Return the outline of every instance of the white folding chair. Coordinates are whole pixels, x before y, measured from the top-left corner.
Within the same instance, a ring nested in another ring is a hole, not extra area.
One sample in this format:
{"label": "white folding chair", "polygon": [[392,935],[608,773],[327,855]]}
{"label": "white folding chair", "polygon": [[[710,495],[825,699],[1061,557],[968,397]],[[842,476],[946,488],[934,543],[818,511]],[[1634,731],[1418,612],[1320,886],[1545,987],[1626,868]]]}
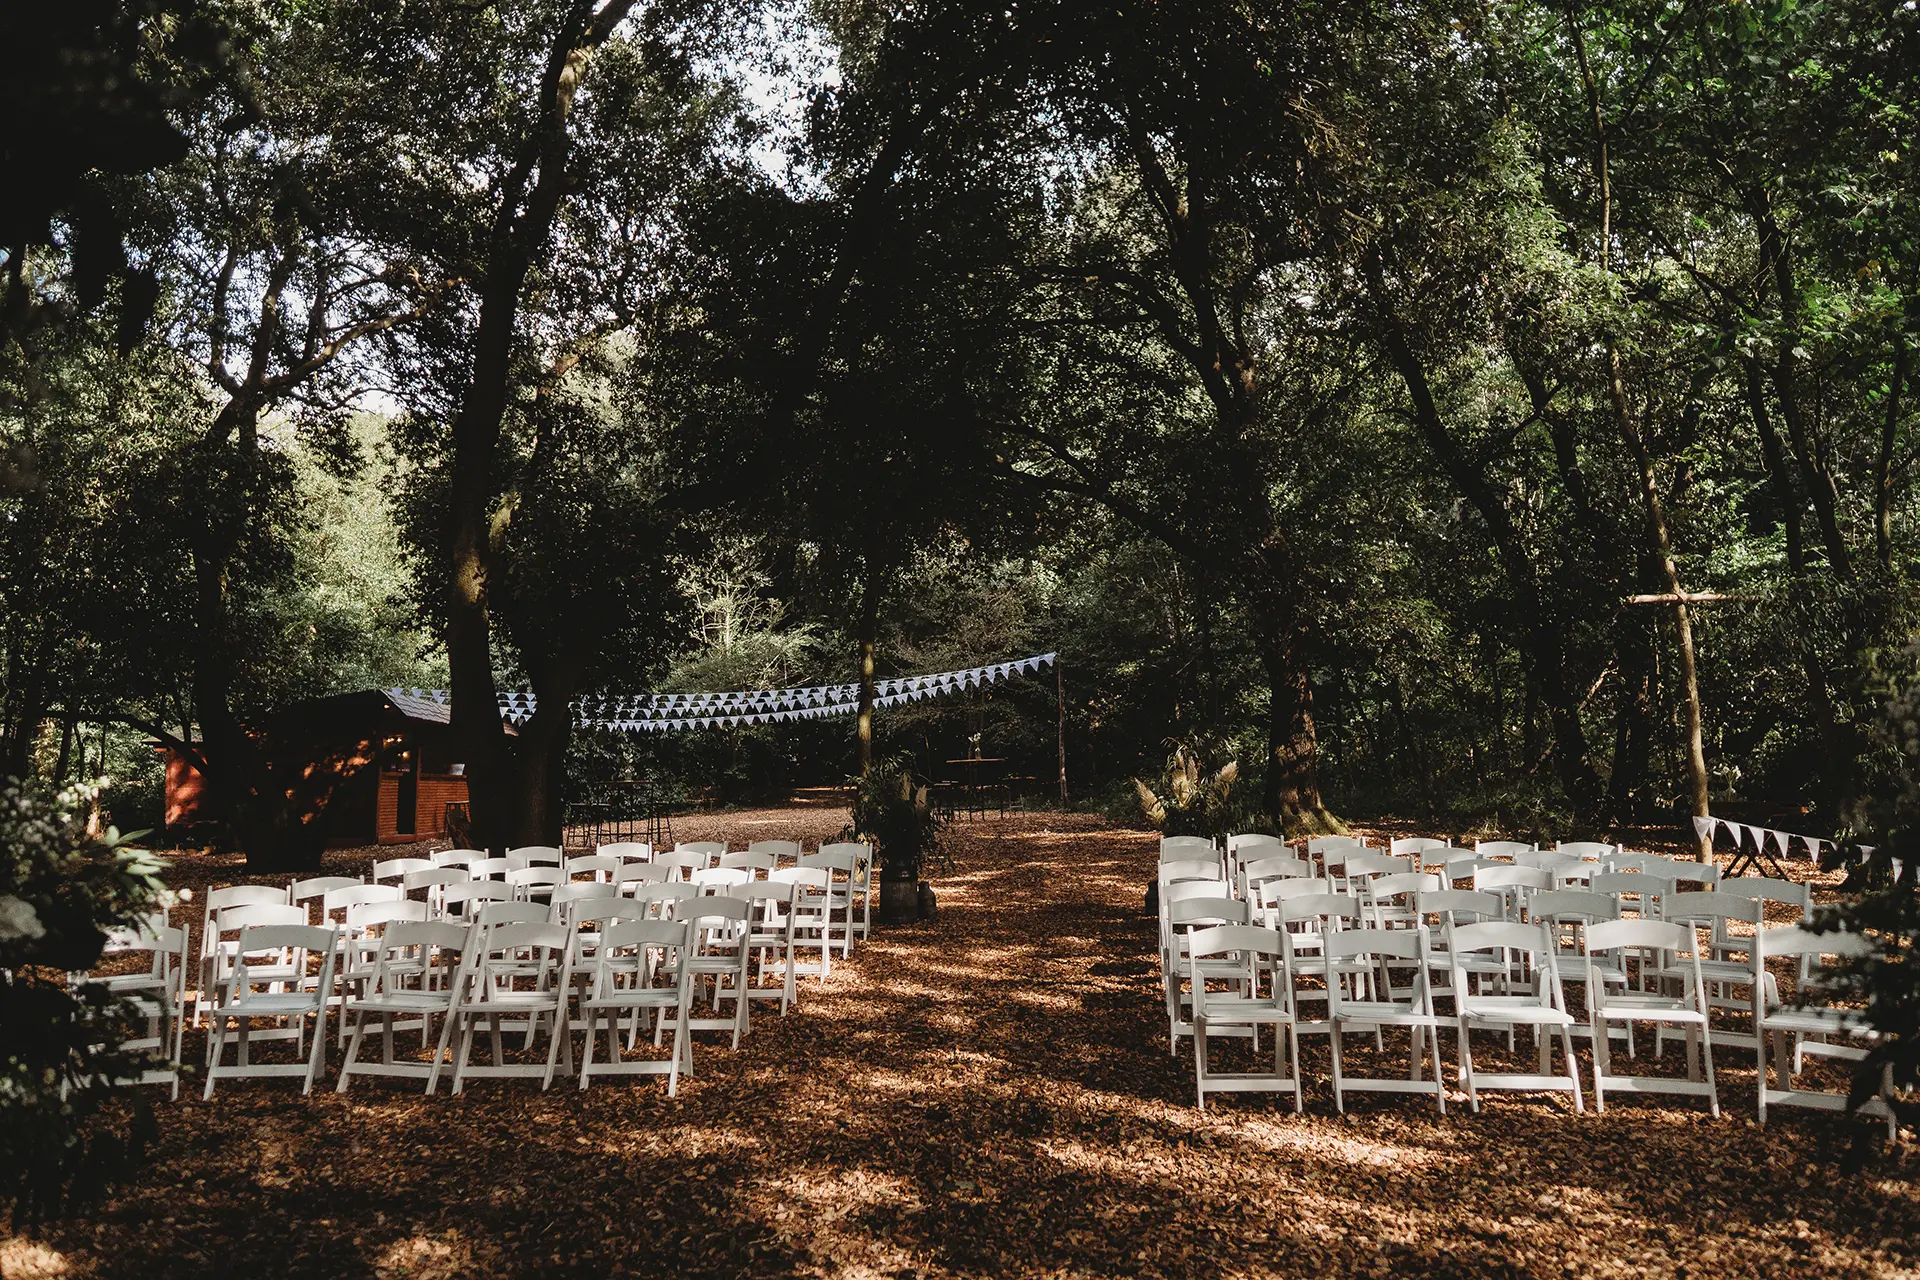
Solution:
{"label": "white folding chair", "polygon": [[[745,899],[721,896],[696,896],[674,904],[674,918],[689,926],[688,950],[682,963],[694,984],[695,994],[703,992],[714,1015],[706,1017],[689,1016],[685,1024],[688,1030],[730,1030],[734,1049],[747,1029],[750,949],[745,945],[751,906]],[[732,1014],[723,1016],[719,1012],[723,1001],[732,1003]]]}
{"label": "white folding chair", "polygon": [[[1187,977],[1193,993],[1192,1032],[1194,1041],[1197,1106],[1204,1111],[1208,1093],[1258,1091],[1293,1093],[1296,1114],[1303,1108],[1298,1049],[1289,985],[1284,974],[1284,946],[1277,931],[1238,924],[1193,930],[1186,939]],[[1249,1039],[1258,1055],[1258,1029],[1264,1026],[1273,1030],[1273,1070],[1222,1074],[1211,1069],[1211,1041],[1223,1035]],[[1211,989],[1217,983],[1232,989]]]}
{"label": "white folding chair", "polygon": [[[767,883],[784,883],[796,886],[793,904],[795,957],[792,964],[799,975],[815,974],[824,983],[830,975],[832,958],[831,917],[828,909],[830,872],[824,868],[788,867],[769,872]],[[801,962],[798,957],[801,949],[818,949],[818,962]]]}
{"label": "white folding chair", "polygon": [[1528,842],[1505,840],[1481,841],[1475,840],[1474,851],[1477,856],[1503,861],[1513,861],[1520,853],[1531,853],[1537,849],[1537,845]]}
{"label": "white folding chair", "polygon": [[848,879],[848,890],[851,896],[848,918],[851,934],[864,940],[870,934],[871,914],[878,891],[875,881],[875,860],[873,846],[860,842],[831,842],[820,845],[820,854],[851,855],[853,864]]}
{"label": "white folding chair", "polygon": [[462,848],[432,852],[428,856],[433,865],[444,867],[470,867],[473,863],[484,860],[490,856],[486,851]]}
{"label": "white folding chair", "polygon": [[842,925],[841,956],[850,956],[853,934],[855,880],[861,861],[860,846],[843,845],[837,846],[830,845],[813,854],[801,856],[797,865],[801,867],[827,870],[830,875],[826,905],[830,920],[837,916]]}
{"label": "white folding chair", "polygon": [[1257,887],[1269,879],[1312,878],[1312,864],[1304,860],[1285,853],[1273,856],[1261,856],[1242,861],[1238,868],[1237,896],[1252,902]]}
{"label": "white folding chair", "polygon": [[[751,849],[747,851],[723,854],[718,861],[716,869],[729,870],[742,870],[753,873],[749,878],[762,879],[766,873],[778,868],[780,863],[778,854],[770,851]],[[783,844],[792,842],[761,842]]]}
{"label": "white folding chair", "polygon": [[752,870],[745,868],[730,868],[714,867],[695,870],[691,874],[689,882],[703,894],[731,894],[735,889],[745,886],[753,880]]}
{"label": "white folding chair", "polygon": [[[475,930],[472,951],[461,971],[460,990],[444,1023],[427,1093],[434,1092],[449,1041],[458,1036],[453,1058],[452,1093],[460,1094],[468,1078],[541,1077],[543,1090],[550,1087],[558,1058],[571,1073],[573,1064],[567,1005],[571,985],[567,966],[570,938],[564,926],[541,922],[484,923],[487,912],[529,904],[494,904],[483,911],[483,925]],[[507,1018],[526,1021],[529,1042],[544,1024],[550,1033],[545,1064],[507,1062],[502,1036]],[[473,1040],[481,1022],[489,1024],[492,1055],[490,1063],[478,1066],[471,1062]]]}
{"label": "white folding chair", "polygon": [[[1572,1040],[1573,1018],[1566,1009],[1563,989],[1555,962],[1555,948],[1543,925],[1499,921],[1452,927],[1447,947],[1454,960],[1453,984],[1460,1050],[1460,1076],[1468,1092],[1470,1108],[1479,1113],[1479,1092],[1482,1088],[1533,1091],[1565,1090],[1572,1093],[1576,1112],[1585,1111]],[[1510,1033],[1515,1026],[1528,1026],[1534,1033],[1539,1053],[1538,1073],[1493,1073],[1477,1069],[1472,1056],[1471,1033],[1477,1029]],[[1478,953],[1497,954],[1506,973],[1500,979],[1480,978],[1481,990],[1466,959]],[[1564,1073],[1553,1073],[1551,1065],[1552,1032],[1559,1032],[1566,1069]],[[1530,980],[1528,989],[1512,977],[1516,961]]]}
{"label": "white folding chair", "polygon": [[[1811,931],[1794,925],[1759,929],[1752,946],[1758,1039],[1758,1120],[1764,1127],[1769,1106],[1796,1106],[1829,1111],[1847,1110],[1849,1094],[1793,1087],[1805,1057],[1823,1057],[1854,1064],[1866,1059],[1881,1038],[1860,1009],[1833,1004],[1834,997],[1848,994],[1837,972],[1840,966],[1875,954],[1873,941],[1859,934]],[[1861,1105],[1858,1113],[1885,1119],[1889,1141],[1897,1137],[1898,1123],[1894,1110],[1891,1063],[1881,1073],[1878,1094]],[[1777,977],[1766,968],[1768,959],[1783,959],[1810,972],[1798,983],[1797,1000],[1788,1003],[1780,998]],[[1773,1083],[1768,1076],[1768,1042],[1773,1049]]]}
{"label": "white folding chair", "polygon": [[[212,1015],[204,1099],[211,1099],[218,1080],[227,1078],[301,1076],[304,1094],[310,1094],[324,1067],[326,1048],[326,1010],[335,964],[336,930],[304,924],[266,924],[243,928],[237,941],[233,970],[222,985]],[[250,1059],[251,1029],[256,1018],[287,1023],[298,1045],[307,1017],[313,1017],[312,1046],[304,1063],[261,1063]],[[237,1062],[231,1066],[222,1061],[231,1025],[238,1025]],[[317,960],[319,970],[311,987],[288,974],[306,974],[311,960]]]}
{"label": "white folding chair", "polygon": [[[342,1025],[351,1029],[335,1091],[346,1093],[354,1074],[430,1080],[437,1070],[439,1052],[433,1020],[450,1016],[470,935],[466,927],[443,921],[391,922],[378,940],[371,978],[362,994],[350,995],[343,1006]],[[418,1031],[420,1051],[434,1055],[428,1061],[396,1059],[395,1049],[396,1032]],[[378,1030],[381,1041],[380,1060],[362,1062],[360,1056],[370,1025]]]}
{"label": "white folding chair", "polygon": [[[220,907],[214,912],[203,939],[203,979],[199,1002],[209,1015],[224,998],[224,988],[234,972],[238,957],[239,939],[247,928],[268,925],[302,925],[310,922],[306,907],[282,903],[247,903]],[[306,975],[305,971],[290,969],[272,976],[278,980],[298,985]],[[257,961],[254,967],[257,980],[267,967]],[[205,1047],[210,1053],[213,1041],[209,1036]],[[272,1038],[282,1038],[282,1033],[275,1031]]]}
{"label": "white folding chair", "polygon": [[136,970],[108,975],[74,975],[74,984],[102,991],[128,1019],[146,1023],[146,1035],[121,1039],[120,1049],[151,1054],[150,1063],[137,1076],[117,1083],[169,1085],[172,1098],[178,1099],[183,1034],[186,1017],[187,930],[167,925],[163,911],[134,928],[110,929],[100,959],[118,968],[142,953],[149,958],[144,971]]}
{"label": "white folding chair", "polygon": [[[1250,913],[1247,903],[1231,898],[1196,896],[1170,902],[1163,907],[1167,941],[1162,958],[1164,991],[1169,1022],[1169,1053],[1177,1054],[1179,1037],[1195,1034],[1190,1012],[1194,994],[1185,987],[1196,967],[1187,954],[1190,931],[1223,925],[1250,925]],[[1239,971],[1230,965],[1215,973],[1204,960],[1198,965],[1201,972],[1224,979],[1232,979]],[[1228,1029],[1214,1034],[1253,1034],[1248,1028]]]}
{"label": "white folding chair", "polygon": [[504,880],[516,900],[550,902],[554,890],[567,882],[566,873],[556,865],[531,865],[525,868],[508,871]]}
{"label": "white folding chair", "polygon": [[490,902],[503,902],[511,899],[510,889],[503,882],[488,880],[479,880],[443,885],[439,892],[439,918],[464,925],[475,920],[481,907]]}
{"label": "white folding chair", "polygon": [[[580,1006],[587,1027],[579,1075],[579,1089],[586,1090],[596,1075],[666,1074],[668,1097],[675,1096],[681,1071],[693,1072],[693,1046],[689,1027],[692,968],[689,963],[691,926],[685,922],[661,920],[618,920],[605,924],[591,958],[591,980]],[[643,1018],[653,1021],[656,1045],[666,1033],[673,1037],[668,1058],[631,1060],[624,1057],[618,1032],[621,1019],[630,1020],[636,1036]],[[596,1028],[604,1022],[607,1059],[595,1062],[594,1047]]]}
{"label": "white folding chair", "polygon": [[1163,836],[1160,842],[1160,857],[1162,861],[1221,857],[1221,851],[1211,838],[1198,836]]}
{"label": "white folding chair", "polygon": [[1550,890],[1555,886],[1551,874],[1539,868],[1516,865],[1494,865],[1480,868],[1474,872],[1473,889],[1478,892],[1491,893],[1501,899],[1507,918],[1516,921],[1523,920],[1527,901],[1531,894]]}
{"label": "white folding chair", "polygon": [[[756,880],[734,890],[751,905],[744,945],[750,953],[748,999],[779,1000],[779,1013],[783,1016],[797,999],[797,978],[795,960],[795,920],[794,903],[798,886],[792,883]],[[776,963],[781,981],[777,986],[767,986],[768,973]]]}
{"label": "white folding chair", "polygon": [[281,900],[308,908],[315,924],[325,924],[325,919],[321,906],[326,894],[342,889],[364,885],[365,881],[358,877],[336,875],[316,877],[295,881],[284,892]]}
{"label": "white folding chair", "polygon": [[469,872],[475,880],[502,880],[512,870],[516,869],[508,858],[501,856],[476,860],[468,865]]}
{"label": "white folding chair", "polygon": [[[1596,1112],[1604,1112],[1605,1092],[1665,1093],[1708,1098],[1710,1113],[1717,1119],[1720,1111],[1708,1033],[1710,1020],[1705,984],[1700,971],[1701,945],[1697,931],[1681,924],[1640,919],[1598,921],[1585,926],[1584,949],[1590,970],[1616,969],[1624,975],[1635,960],[1643,972],[1650,968],[1678,978],[1678,995],[1658,990],[1659,984],[1642,983],[1644,990],[1617,989],[1606,981],[1587,981],[1586,991],[1593,1046],[1593,1072]],[[1685,1033],[1688,1077],[1684,1080],[1658,1076],[1621,1073],[1614,1071],[1608,1027],[1615,1022],[1681,1028]]]}
{"label": "white folding chair", "polygon": [[[1441,1115],[1446,1111],[1443,1061],[1426,962],[1430,947],[1425,926],[1416,924],[1406,929],[1360,928],[1331,931],[1322,938],[1322,955],[1328,967],[1327,993],[1331,1051],[1331,1078],[1337,1111],[1344,1114],[1344,1094],[1347,1089],[1408,1093],[1433,1093]],[[1378,1032],[1387,1027],[1405,1028],[1410,1040],[1410,1067],[1407,1079],[1347,1075],[1343,1055],[1343,1036],[1352,1030]],[[1390,976],[1393,968],[1410,969],[1414,977],[1403,995],[1397,995]],[[1422,1061],[1428,1044],[1432,1050],[1433,1076],[1430,1084],[1423,1078]]]}

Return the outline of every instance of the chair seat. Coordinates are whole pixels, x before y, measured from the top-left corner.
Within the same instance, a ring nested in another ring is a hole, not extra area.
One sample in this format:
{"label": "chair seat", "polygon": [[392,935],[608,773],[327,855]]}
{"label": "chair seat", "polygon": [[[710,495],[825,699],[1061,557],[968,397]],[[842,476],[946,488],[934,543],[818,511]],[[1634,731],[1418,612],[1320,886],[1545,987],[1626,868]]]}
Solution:
{"label": "chair seat", "polygon": [[1572,1026],[1575,1020],[1565,1011],[1545,1006],[1525,997],[1466,996],[1457,998],[1460,1015],[1469,1019],[1501,1023],[1549,1026]]}
{"label": "chair seat", "polygon": [[443,1012],[449,1007],[447,997],[443,994],[392,992],[380,995],[350,1000],[346,1006],[348,1012],[360,1011],[404,1013]]}
{"label": "chair seat", "polygon": [[1362,1001],[1342,1000],[1337,1015],[1339,1021],[1345,1022],[1354,1021],[1388,1025],[1431,1025],[1438,1021],[1433,1015],[1418,1013],[1402,1003],[1389,1001]]}
{"label": "chair seat", "polygon": [[1668,997],[1629,993],[1608,996],[1599,1011],[1600,1016],[1613,1019],[1643,1019],[1692,1023],[1704,1025],[1707,1019],[1698,1009],[1685,1001]]}
{"label": "chair seat", "polygon": [[280,1017],[319,1011],[313,995],[300,993],[250,995],[216,1006],[215,1013],[220,1016],[260,1017]]}
{"label": "chair seat", "polygon": [[672,989],[659,989],[622,992],[607,996],[588,998],[581,1002],[581,1009],[613,1009],[672,1008],[678,1005],[678,992]]}
{"label": "chair seat", "polygon": [[558,1006],[558,992],[494,992],[482,999],[462,1001],[457,1008],[466,1012],[523,1012],[530,1009],[552,1009]]}
{"label": "chair seat", "polygon": [[1870,1040],[1878,1039],[1877,1033],[1865,1024],[1863,1012],[1852,1010],[1780,1007],[1768,1012],[1762,1020],[1764,1029],[1815,1034],[1844,1034]]}

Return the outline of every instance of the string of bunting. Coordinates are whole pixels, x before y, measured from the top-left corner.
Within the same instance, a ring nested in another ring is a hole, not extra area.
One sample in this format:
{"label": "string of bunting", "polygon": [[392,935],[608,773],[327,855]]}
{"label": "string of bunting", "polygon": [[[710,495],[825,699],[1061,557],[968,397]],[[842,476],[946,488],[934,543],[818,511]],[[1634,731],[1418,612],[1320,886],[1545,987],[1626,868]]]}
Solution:
{"label": "string of bunting", "polygon": [[1817,862],[1822,846],[1834,843],[1828,840],[1751,825],[1742,824],[1721,818],[1696,816],[1692,820],[1697,836],[1710,842],[1714,840],[1719,830],[1723,828],[1732,836],[1737,852],[1745,850],[1750,840],[1754,851],[1764,853],[1770,844],[1776,845],[1782,858],[1792,856],[1792,842],[1800,842],[1808,858]]}
{"label": "string of bunting", "polygon": [[[573,719],[579,727],[631,732],[662,732],[808,720],[855,713],[858,707],[859,685],[846,684],[708,693],[667,693],[595,695],[574,700]],[[1019,675],[1034,673],[1058,660],[1054,652],[970,668],[876,681],[875,707],[891,707],[985,686]],[[525,691],[502,691],[498,695],[501,716],[517,725],[525,722],[537,712],[537,696]],[[449,699],[446,690],[396,689],[387,692],[443,704]]]}

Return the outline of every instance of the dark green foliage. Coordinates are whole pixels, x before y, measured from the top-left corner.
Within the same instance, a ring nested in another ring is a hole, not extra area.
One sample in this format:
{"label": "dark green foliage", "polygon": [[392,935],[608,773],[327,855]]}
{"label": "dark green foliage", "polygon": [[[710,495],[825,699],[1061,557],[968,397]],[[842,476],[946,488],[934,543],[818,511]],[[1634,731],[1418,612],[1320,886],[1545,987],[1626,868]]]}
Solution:
{"label": "dark green foliage", "polygon": [[928,785],[916,781],[905,758],[874,762],[866,773],[849,781],[853,789],[851,821],[843,837],[872,844],[884,878],[909,882],[918,880],[925,857],[938,847],[943,821],[932,807]]}
{"label": "dark green foliage", "polygon": [[172,899],[159,878],[165,864],[127,845],[113,830],[95,838],[86,832],[87,790],[76,787],[56,795],[41,787],[10,783],[0,790],[0,1046],[0,1190],[21,1217],[35,1217],[85,1202],[137,1167],[152,1127],[143,1105],[118,1098],[115,1081],[139,1076],[148,1055],[122,1050],[128,1016],[98,987],[70,988],[68,973],[89,969],[99,957],[109,929],[131,927]]}

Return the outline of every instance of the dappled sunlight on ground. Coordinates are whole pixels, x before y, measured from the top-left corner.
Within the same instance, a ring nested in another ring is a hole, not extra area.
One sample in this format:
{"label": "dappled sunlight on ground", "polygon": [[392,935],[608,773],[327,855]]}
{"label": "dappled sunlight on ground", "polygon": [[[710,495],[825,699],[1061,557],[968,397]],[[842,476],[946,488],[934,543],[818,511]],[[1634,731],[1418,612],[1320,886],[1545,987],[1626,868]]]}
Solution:
{"label": "dappled sunlight on ground", "polygon": [[[1344,1119],[1332,1113],[1325,1036],[1304,1038],[1308,1114],[1294,1116],[1290,1096],[1227,1096],[1193,1109],[1191,1051],[1168,1055],[1151,920],[1139,912],[1155,859],[1155,839],[1075,815],[1030,814],[954,827],[955,872],[937,877],[938,920],[881,931],[824,982],[808,977],[789,1017],[759,1007],[740,1051],[702,1035],[695,1074],[670,1101],[659,1078],[597,1081],[584,1095],[563,1079],[544,1096],[531,1081],[485,1081],[457,1100],[374,1081],[302,1100],[285,1082],[225,1084],[212,1103],[158,1104],[162,1133],[153,1169],[89,1224],[50,1228],[0,1244],[2,1276],[337,1275],[964,1276],[1640,1276],[1908,1275],[1920,1203],[1903,1167],[1848,1176],[1832,1158],[1846,1136],[1833,1118],[1791,1114],[1756,1129],[1750,1053],[1718,1054],[1726,1119],[1714,1122],[1695,1101],[1618,1099],[1604,1116],[1575,1116],[1566,1100],[1500,1095],[1471,1117],[1456,1089],[1444,1118],[1428,1097],[1354,1096]],[[845,810],[803,809],[675,820],[680,839],[832,838]],[[1405,1041],[1351,1038],[1354,1071],[1404,1076]],[[183,868],[201,886],[238,868]],[[1222,1046],[1223,1065],[1245,1060],[1246,1046]],[[1443,1041],[1450,1088],[1457,1048]],[[1491,1037],[1475,1053],[1506,1059]]]}

